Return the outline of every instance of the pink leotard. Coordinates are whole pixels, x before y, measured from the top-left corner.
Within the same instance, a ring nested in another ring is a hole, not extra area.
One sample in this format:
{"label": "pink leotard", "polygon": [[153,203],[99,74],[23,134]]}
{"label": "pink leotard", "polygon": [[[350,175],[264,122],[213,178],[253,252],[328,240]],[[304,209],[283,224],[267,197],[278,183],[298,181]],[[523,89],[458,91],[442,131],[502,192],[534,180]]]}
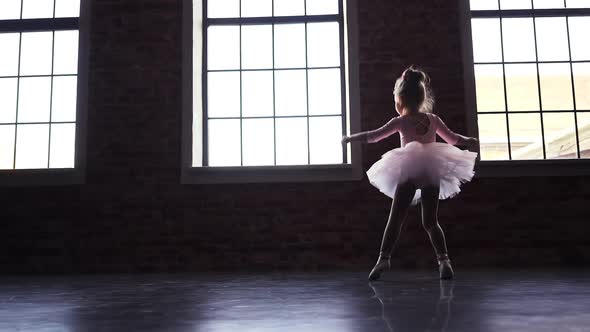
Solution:
{"label": "pink leotard", "polygon": [[[446,125],[436,114],[426,113],[429,123],[423,122],[404,116],[395,117],[378,129],[367,131],[367,141],[370,143],[375,143],[397,132],[400,132],[401,138],[401,145],[404,146],[409,143],[416,141],[423,144],[435,142],[437,133],[444,141],[454,146],[459,140],[459,135],[449,129]],[[424,126],[428,125],[428,129],[425,133],[419,134],[417,129],[421,123]]]}

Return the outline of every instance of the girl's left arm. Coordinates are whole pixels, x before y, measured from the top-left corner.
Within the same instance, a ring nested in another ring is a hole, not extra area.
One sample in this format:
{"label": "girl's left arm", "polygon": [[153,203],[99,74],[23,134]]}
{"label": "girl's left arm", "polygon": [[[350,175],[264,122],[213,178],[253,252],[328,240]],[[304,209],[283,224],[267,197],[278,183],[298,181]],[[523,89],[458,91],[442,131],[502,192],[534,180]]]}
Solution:
{"label": "girl's left arm", "polygon": [[360,141],[363,143],[374,143],[379,141],[393,134],[399,130],[400,126],[400,122],[399,117],[395,117],[388,122],[380,128],[374,130],[357,133],[349,136],[345,136],[341,139],[343,144],[356,141]]}

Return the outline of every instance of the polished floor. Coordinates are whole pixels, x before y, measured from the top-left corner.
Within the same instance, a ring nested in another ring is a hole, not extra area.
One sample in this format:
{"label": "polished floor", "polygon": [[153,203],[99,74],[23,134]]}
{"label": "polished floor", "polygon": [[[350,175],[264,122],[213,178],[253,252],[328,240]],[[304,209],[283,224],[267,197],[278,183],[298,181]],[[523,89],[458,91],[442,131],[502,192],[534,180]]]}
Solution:
{"label": "polished floor", "polygon": [[300,331],[310,332],[319,331],[481,331],[590,331],[590,271],[515,271],[492,270],[488,271],[460,271],[454,281],[439,281],[433,272],[390,271],[382,281],[367,283],[365,273],[350,272],[259,274],[130,275],[51,277],[0,277],[0,331]]}

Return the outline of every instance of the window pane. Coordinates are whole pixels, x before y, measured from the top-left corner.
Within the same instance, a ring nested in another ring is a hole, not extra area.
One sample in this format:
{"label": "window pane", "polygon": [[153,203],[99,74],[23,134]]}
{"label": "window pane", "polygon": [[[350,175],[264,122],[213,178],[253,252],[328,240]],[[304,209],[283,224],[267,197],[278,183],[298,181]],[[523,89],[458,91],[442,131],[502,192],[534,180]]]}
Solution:
{"label": "window pane", "polygon": [[278,118],[276,121],[276,151],[277,155],[276,157],[277,165],[304,165],[308,164],[308,148],[307,125],[307,118]]}
{"label": "window pane", "polygon": [[274,165],[274,119],[247,119],[243,121],[243,166]]}
{"label": "window pane", "polygon": [[580,145],[580,154],[581,158],[590,158],[590,113],[578,113],[577,115],[579,139]]}
{"label": "window pane", "polygon": [[239,3],[240,0],[208,0],[207,5],[207,13],[209,18],[220,18],[235,17],[239,17],[240,12]]}
{"label": "window pane", "polygon": [[0,80],[0,123],[16,123],[16,115],[17,93],[17,78],[4,78]]}
{"label": "window pane", "polygon": [[236,71],[234,72],[210,72],[208,75],[208,98],[207,102],[208,104],[207,112],[209,117],[240,117],[240,73]]}
{"label": "window pane", "polygon": [[213,26],[208,28],[207,54],[208,68],[210,70],[215,70],[240,69],[240,37],[239,26]]}
{"label": "window pane", "polygon": [[242,72],[242,98],[243,102],[242,107],[242,113],[244,117],[263,116],[273,116],[273,71],[253,71],[251,72]]}
{"label": "window pane", "polygon": [[331,22],[327,23],[312,23],[308,24],[308,37],[308,67],[317,67],[340,66],[339,30],[339,24],[335,22]]}
{"label": "window pane", "polygon": [[274,47],[275,53],[275,68],[304,68],[306,65],[305,24],[279,24],[275,26],[274,38],[275,43]]}
{"label": "window pane", "polygon": [[537,69],[535,64],[517,64],[513,65],[505,65],[508,106],[508,111],[530,111],[539,110],[538,82],[537,81]]}
{"label": "window pane", "polygon": [[50,97],[51,89],[51,77],[32,77],[30,78],[20,78],[18,108],[18,123],[29,122],[49,122]]}
{"label": "window pane", "polygon": [[54,74],[76,74],[78,67],[78,44],[79,34],[77,30],[71,31],[56,31],[55,34],[54,57]]}
{"label": "window pane", "polygon": [[310,164],[338,164],[343,162],[343,147],[341,143],[341,139],[343,134],[342,129],[342,120],[340,116],[333,117],[315,117],[309,118],[310,152]]}
{"label": "window pane", "polygon": [[338,0],[306,0],[306,7],[307,15],[318,15],[337,14],[339,13],[338,6]]}
{"label": "window pane", "polygon": [[304,0],[274,0],[274,16],[296,16],[305,15],[305,9]]}
{"label": "window pane", "polygon": [[241,0],[241,17],[265,17],[272,16],[272,0]]}
{"label": "window pane", "polygon": [[14,155],[15,125],[0,125],[0,142],[3,142],[0,146],[0,169],[13,169],[14,163]]}
{"label": "window pane", "polygon": [[52,64],[52,44],[53,32],[33,32],[31,33],[23,33],[22,37],[20,71],[20,75],[47,75],[51,74]]}
{"label": "window pane", "polygon": [[554,64],[539,64],[539,69],[541,88],[542,106],[543,110],[573,110],[573,102],[570,65],[569,63],[558,63]]}
{"label": "window pane", "polygon": [[509,114],[510,136],[511,141],[512,159],[516,160],[533,159],[543,159],[543,152],[541,131],[540,114]]}
{"label": "window pane", "polygon": [[236,119],[232,119],[228,120],[208,120],[208,130],[209,166],[240,166],[241,162],[241,151],[240,128],[240,120]]}
{"label": "window pane", "polygon": [[40,18],[53,18],[53,10],[54,0],[23,0],[22,17],[23,19]]}
{"label": "window pane", "polygon": [[509,18],[507,19],[502,19],[502,28],[504,47],[504,60],[508,62],[527,61],[536,61],[535,48],[535,40],[533,22],[533,18]]}
{"label": "window pane", "polygon": [[272,25],[255,25],[253,26],[242,26],[242,69],[270,69],[273,67],[272,40]]}
{"label": "window pane", "polygon": [[571,47],[572,60],[590,60],[590,43],[588,43],[588,31],[590,31],[590,17],[569,17],[569,27]]}
{"label": "window pane", "polygon": [[275,72],[275,98],[276,116],[307,115],[307,97],[306,70],[283,70]]}
{"label": "window pane", "polygon": [[482,160],[509,160],[508,142],[506,122],[506,115],[502,114],[479,114],[478,117],[479,139],[480,143],[480,152]]}
{"label": "window pane", "polygon": [[0,33],[0,50],[2,50],[0,53],[0,76],[16,76],[18,73],[19,47],[20,33]]}
{"label": "window pane", "polygon": [[537,46],[539,61],[552,61],[569,60],[569,49],[567,39],[567,29],[565,17],[554,17],[550,18],[536,18]]}
{"label": "window pane", "polygon": [[502,54],[500,30],[500,19],[472,19],[472,34],[473,48],[474,62],[502,62]]}
{"label": "window pane", "polygon": [[317,70],[309,70],[308,74],[309,86],[309,115],[315,115],[341,114],[342,109],[341,92],[341,84],[340,69],[319,69]]}
{"label": "window pane", "polygon": [[574,83],[575,87],[576,107],[577,110],[590,110],[590,63],[573,63]]}
{"label": "window pane", "polygon": [[52,109],[51,113],[52,121],[56,122],[75,121],[76,117],[77,77],[73,76],[66,76],[60,77],[53,77],[53,86]]}
{"label": "window pane", "polygon": [[75,124],[71,124],[52,124],[51,127],[50,154],[50,161],[49,168],[74,168],[75,146]]}
{"label": "window pane", "polygon": [[80,0],[56,0],[55,16],[56,18],[63,17],[80,17]]}
{"label": "window pane", "polygon": [[564,8],[564,1],[562,0],[533,0],[533,5],[535,9],[560,8]]}
{"label": "window pane", "polygon": [[590,0],[566,0],[566,4],[568,8],[590,8]]}
{"label": "window pane", "polygon": [[475,65],[474,69],[476,85],[477,111],[480,112],[490,112],[505,111],[504,85],[503,80],[503,69],[502,65]]}
{"label": "window pane", "polygon": [[16,169],[24,169],[47,168],[48,164],[49,129],[49,124],[31,124],[27,125],[18,125],[17,129],[16,150]]}
{"label": "window pane", "polygon": [[577,152],[574,113],[547,113],[543,115],[543,122],[546,151],[546,156],[548,159],[561,158],[577,158]]}
{"label": "window pane", "polygon": [[6,20],[19,19],[21,11],[21,0],[0,0],[0,20]]}
{"label": "window pane", "polygon": [[497,10],[498,8],[498,1],[482,0],[470,0],[470,6],[471,10]]}
{"label": "window pane", "polygon": [[531,0],[500,0],[500,9],[531,9]]}

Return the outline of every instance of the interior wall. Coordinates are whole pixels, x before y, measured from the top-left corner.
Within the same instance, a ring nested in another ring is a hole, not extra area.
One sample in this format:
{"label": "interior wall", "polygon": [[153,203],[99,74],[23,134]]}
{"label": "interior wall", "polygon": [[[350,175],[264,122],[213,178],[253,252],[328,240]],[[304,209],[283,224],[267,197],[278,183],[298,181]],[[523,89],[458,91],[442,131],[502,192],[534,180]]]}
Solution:
{"label": "interior wall", "polygon": [[[86,181],[84,185],[1,188],[0,273],[38,273],[172,271],[232,269],[368,269],[376,257],[391,201],[363,180],[353,182],[216,185],[180,185],[181,106],[181,0],[89,0],[92,7]],[[458,197],[440,204],[439,218],[447,235],[450,253],[456,268],[469,266],[582,265],[590,263],[590,243],[587,239],[590,190],[589,177],[475,178]],[[409,64],[420,64],[430,73],[437,98],[436,112],[457,132],[466,132],[464,97],[458,2],[445,0],[363,0],[359,2],[359,40],[362,129],[373,129],[393,116],[392,91],[394,78]],[[435,267],[434,256],[425,232],[420,227],[418,209],[413,209],[392,263],[395,267]],[[385,152],[400,143],[397,137],[364,147],[364,170]]]}

